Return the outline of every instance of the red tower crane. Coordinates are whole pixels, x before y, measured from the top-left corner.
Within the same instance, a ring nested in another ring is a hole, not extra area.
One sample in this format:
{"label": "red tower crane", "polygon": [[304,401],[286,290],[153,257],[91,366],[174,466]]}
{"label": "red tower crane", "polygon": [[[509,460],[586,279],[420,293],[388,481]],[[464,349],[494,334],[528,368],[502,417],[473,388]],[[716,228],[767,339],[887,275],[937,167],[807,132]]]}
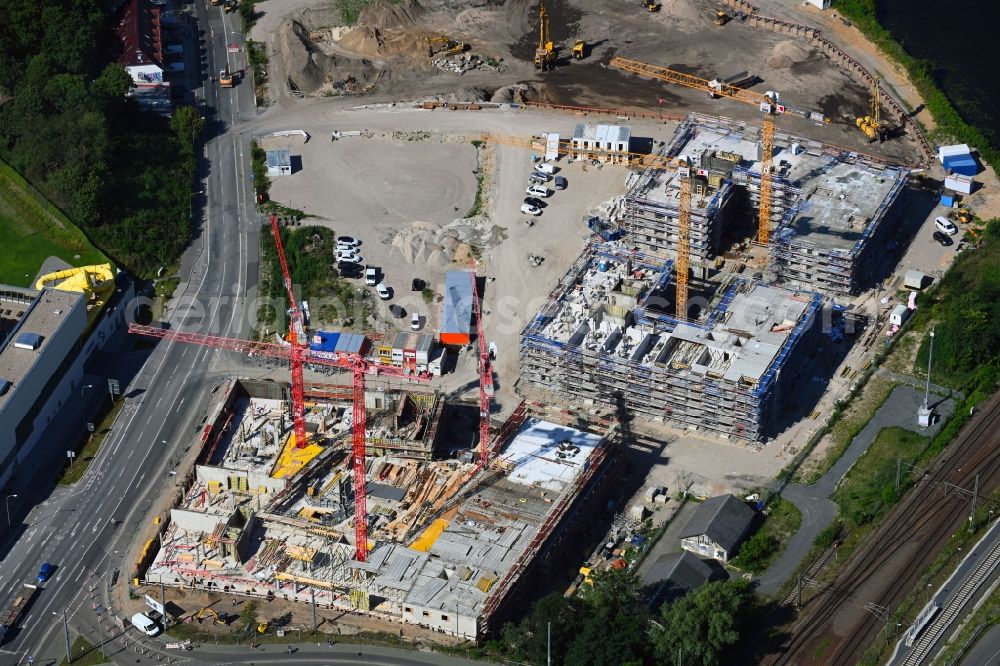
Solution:
{"label": "red tower crane", "polygon": [[297,356],[300,362],[324,365],[351,370],[353,375],[353,415],[352,460],[354,476],[356,557],[358,561],[366,561],[367,553],[366,469],[365,460],[366,439],[365,374],[404,377],[418,381],[430,381],[428,373],[414,373],[406,369],[379,365],[358,354],[341,354],[334,358],[316,355],[307,347],[286,346],[272,342],[252,341],[193,333],[185,333],[148,325],[129,324],[130,333],[238,352],[248,356],[266,356],[291,361]]}
{"label": "red tower crane", "polygon": [[474,264],[470,261],[470,278],[472,282],[472,290],[473,310],[476,321],[479,350],[479,362],[478,369],[480,378],[479,397],[480,420],[479,461],[477,466],[481,469],[487,467],[489,463],[490,424],[490,399],[494,392],[492,370],[488,351],[483,329],[482,315],[478,292],[477,277]]}
{"label": "red tower crane", "polygon": [[305,423],[303,357],[303,350],[307,348],[306,334],[302,314],[297,304],[280,234],[277,216],[273,213],[268,217],[282,271],[283,280],[289,301],[291,320],[289,330],[291,377],[293,427],[296,447],[303,448],[307,446],[307,436]]}

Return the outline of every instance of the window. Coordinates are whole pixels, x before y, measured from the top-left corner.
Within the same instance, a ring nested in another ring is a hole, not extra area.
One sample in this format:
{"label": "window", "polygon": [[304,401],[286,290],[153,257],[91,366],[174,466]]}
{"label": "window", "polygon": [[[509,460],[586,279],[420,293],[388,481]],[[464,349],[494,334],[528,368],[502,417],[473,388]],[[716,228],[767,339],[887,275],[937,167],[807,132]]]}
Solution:
{"label": "window", "polygon": [[441,620],[444,621],[449,621],[449,616],[444,614],[441,615]]}
{"label": "window", "polygon": [[413,611],[414,610],[410,607],[405,607],[404,605],[404,612],[408,613],[412,613]]}
{"label": "window", "polygon": [[425,611],[427,610],[423,611],[422,612],[422,617],[427,618],[431,617],[429,611]]}

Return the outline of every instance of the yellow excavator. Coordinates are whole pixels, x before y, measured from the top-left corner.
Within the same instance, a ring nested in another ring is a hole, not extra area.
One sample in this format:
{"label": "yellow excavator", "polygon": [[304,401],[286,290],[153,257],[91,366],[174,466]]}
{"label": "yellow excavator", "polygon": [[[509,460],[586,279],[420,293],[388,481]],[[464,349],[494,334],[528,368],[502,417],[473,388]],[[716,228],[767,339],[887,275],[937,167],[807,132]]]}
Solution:
{"label": "yellow excavator", "polygon": [[880,103],[879,80],[877,76],[873,79],[872,94],[869,103],[869,115],[856,118],[856,125],[866,136],[870,142],[885,140],[888,132],[888,123],[881,119]]}
{"label": "yellow excavator", "polygon": [[654,0],[641,0],[643,7],[649,12],[656,12],[660,10],[660,5]]}
{"label": "yellow excavator", "polygon": [[731,20],[731,16],[726,12],[722,10],[716,10],[715,18],[713,22],[715,26],[723,26]]}
{"label": "yellow excavator", "polygon": [[444,52],[449,55],[460,54],[468,50],[469,46],[464,42],[453,40],[446,37],[439,36],[435,37],[428,37],[428,47],[429,57],[439,53]]}
{"label": "yellow excavator", "polygon": [[572,54],[575,59],[579,60],[584,58],[586,54],[585,52],[586,48],[585,42],[581,40],[576,40],[572,49]]}
{"label": "yellow excavator", "polygon": [[213,616],[215,624],[226,625],[227,621],[217,612],[213,609],[209,607],[204,607],[195,614],[195,619],[200,622],[205,616]]}
{"label": "yellow excavator", "polygon": [[551,40],[549,32],[548,20],[548,16],[543,3],[540,3],[539,14],[539,41],[535,53],[534,63],[536,68],[544,71],[554,68],[556,56],[554,44]]}

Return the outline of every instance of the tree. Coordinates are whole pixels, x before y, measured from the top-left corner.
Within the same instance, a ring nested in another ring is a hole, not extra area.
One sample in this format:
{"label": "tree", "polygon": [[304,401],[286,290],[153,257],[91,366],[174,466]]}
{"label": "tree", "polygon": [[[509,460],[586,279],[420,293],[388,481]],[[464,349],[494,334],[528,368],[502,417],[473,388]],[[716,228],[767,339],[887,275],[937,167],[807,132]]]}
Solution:
{"label": "tree", "polygon": [[257,625],[257,618],[258,620],[256,603],[253,600],[245,603],[240,613],[240,620],[244,627]]}
{"label": "tree", "polygon": [[577,634],[576,627],[579,621],[581,605],[578,600],[564,598],[561,593],[555,592],[540,599],[533,605],[531,613],[517,625],[509,623],[503,628],[502,637],[509,654],[516,660],[533,664],[546,663],[548,647],[548,629],[551,622],[551,652],[553,663],[563,663],[569,645]]}
{"label": "tree", "polygon": [[623,568],[605,570],[595,574],[593,588],[583,590],[582,599],[586,606],[576,636],[568,647],[565,663],[578,666],[642,663],[649,653],[648,625],[648,614],[639,597],[641,582],[636,574]]}
{"label": "tree", "polygon": [[725,582],[712,582],[689,594],[663,606],[660,612],[660,621],[652,628],[651,637],[657,663],[672,666],[714,666],[721,663],[726,650],[738,642],[746,625],[745,618],[753,603],[753,593],[747,580],[739,579]]}
{"label": "tree", "polygon": [[205,123],[204,119],[195,108],[188,106],[181,106],[176,108],[170,122],[170,126],[181,145],[192,152],[197,140],[201,136]]}

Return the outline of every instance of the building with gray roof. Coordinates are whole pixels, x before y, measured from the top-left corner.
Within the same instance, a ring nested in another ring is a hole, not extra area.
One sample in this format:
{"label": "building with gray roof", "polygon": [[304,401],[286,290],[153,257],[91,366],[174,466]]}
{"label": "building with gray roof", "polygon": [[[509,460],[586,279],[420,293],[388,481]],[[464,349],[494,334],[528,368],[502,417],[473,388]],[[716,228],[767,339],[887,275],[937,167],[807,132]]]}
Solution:
{"label": "building with gray roof", "polygon": [[700,505],[680,534],[682,549],[716,560],[725,564],[736,554],[740,545],[748,535],[756,514],[746,504],[730,494],[726,494],[708,499]]}

